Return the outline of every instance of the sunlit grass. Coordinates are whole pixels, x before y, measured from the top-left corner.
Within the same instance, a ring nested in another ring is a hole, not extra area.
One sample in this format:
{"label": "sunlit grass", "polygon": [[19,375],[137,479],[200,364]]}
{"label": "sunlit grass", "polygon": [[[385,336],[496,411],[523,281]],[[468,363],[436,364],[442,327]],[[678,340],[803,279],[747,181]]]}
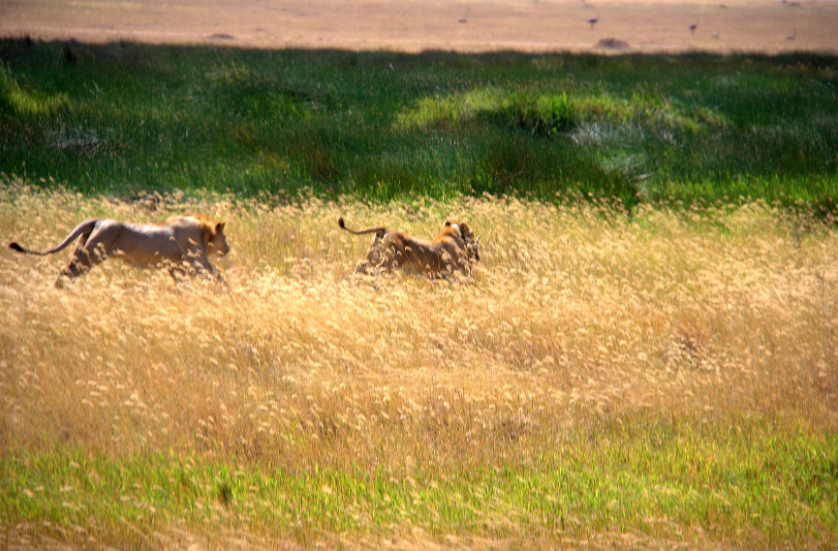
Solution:
{"label": "sunlit grass", "polygon": [[[753,203],[625,210],[618,203],[557,205],[497,198],[402,202],[384,206],[310,198],[150,195],[128,202],[33,190],[14,181],[0,189],[0,237],[38,249],[53,245],[86,215],[157,222],[173,212],[196,210],[226,220],[232,254],[218,262],[229,288],[199,279],[175,285],[166,272],[139,272],[115,262],[103,264],[62,292],[50,287],[68,254],[43,259],[0,252],[0,492],[11,538],[131,547],[202,545],[220,549],[237,540],[268,548],[292,541],[302,546],[508,548],[598,545],[662,549],[681,543],[698,548],[828,548],[836,546],[838,348],[836,230],[813,215]],[[358,227],[382,223],[417,235],[434,236],[446,220],[465,219],[482,237],[481,260],[473,277],[437,282],[400,275],[373,280],[352,275],[369,242],[337,228],[339,214]]]}
{"label": "sunlit grass", "polygon": [[493,87],[476,89],[465,92],[421,98],[415,107],[407,109],[396,117],[397,127],[403,129],[445,123],[466,123],[484,119],[518,127],[536,134],[548,134],[572,130],[582,122],[595,123],[638,124],[682,130],[698,131],[702,129],[723,128],[728,122],[723,115],[707,107],[691,106],[682,106],[672,101],[647,95],[634,94],[629,98],[621,98],[606,94],[569,97],[567,93],[556,94],[527,91],[511,92]]}
{"label": "sunlit grass", "polygon": [[[179,522],[189,527],[190,536],[212,540],[221,548],[239,530],[244,541],[268,537],[275,540],[295,540],[306,547],[345,541],[350,548],[385,537],[425,545],[436,539],[487,540],[491,547],[504,547],[503,540],[529,545],[553,545],[566,539],[582,541],[604,538],[635,540],[628,548],[665,547],[679,541],[732,541],[734,547],[749,548],[736,534],[746,528],[759,545],[787,542],[790,547],[809,548],[834,543],[835,513],[829,499],[834,496],[835,442],[803,432],[760,434],[765,428],[749,424],[746,438],[656,424],[634,426],[638,433],[604,426],[596,436],[567,440],[551,454],[538,453],[524,464],[499,461],[493,464],[471,462],[439,470],[420,465],[385,465],[376,470],[329,467],[306,470],[268,468],[255,462],[221,461],[200,456],[144,455],[117,459],[72,449],[62,454],[29,454],[0,464],[0,474],[11,492],[10,505],[20,526],[76,527],[74,539],[113,541],[114,536],[135,547],[149,547],[150,541],[173,534]],[[42,536],[52,531],[29,529]]]}
{"label": "sunlit grass", "polygon": [[0,62],[0,106],[7,108],[20,117],[39,116],[53,116],[60,110],[69,106],[69,95],[62,93],[51,95],[36,91],[26,90],[17,82],[8,66]]}

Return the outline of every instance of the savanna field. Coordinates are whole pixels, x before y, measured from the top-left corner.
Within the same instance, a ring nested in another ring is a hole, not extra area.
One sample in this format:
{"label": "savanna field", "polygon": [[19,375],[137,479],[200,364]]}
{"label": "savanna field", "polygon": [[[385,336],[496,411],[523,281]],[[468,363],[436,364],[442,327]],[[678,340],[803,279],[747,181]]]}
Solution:
{"label": "savanna field", "polygon": [[[836,59],[831,55],[627,56],[281,51],[21,41],[0,42],[0,549],[835,549],[838,542],[838,280]],[[155,223],[182,212],[201,212],[223,222],[232,253],[214,261],[227,285],[200,277],[174,282],[166,271],[141,271],[110,260],[61,290],[51,287],[72,249],[47,257],[23,256],[5,246],[12,240],[39,251],[53,247],[87,216]],[[447,221],[466,221],[481,238],[480,259],[471,273],[435,280],[401,274],[356,275],[370,240],[339,229],[340,215],[353,228],[382,225],[433,238]]]}
{"label": "savanna field", "polygon": [[[306,199],[287,205],[210,196],[198,201],[171,196],[126,203],[63,192],[38,192],[9,182],[2,189],[1,231],[40,249],[56,243],[81,217],[98,215],[155,221],[174,211],[197,210],[226,220],[233,253],[219,262],[229,288],[199,279],[175,285],[166,272],[144,272],[107,262],[62,292],[49,287],[65,258],[21,258],[6,251],[0,261],[2,292],[2,480],[7,534],[13,548],[28,537],[36,547],[48,538],[89,546],[225,548],[238,541],[247,547],[408,547],[528,548],[582,546],[668,548],[681,541],[698,548],[829,548],[836,544],[838,380],[836,350],[837,232],[804,214],[794,215],[760,203],[681,209],[639,207],[630,217],[617,204],[569,206],[490,198],[388,204],[384,207]],[[338,229],[338,215],[362,225],[384,222],[421,235],[434,234],[444,218],[465,218],[483,235],[482,259],[472,276],[435,281],[399,275],[374,278],[352,274],[368,242]]]}

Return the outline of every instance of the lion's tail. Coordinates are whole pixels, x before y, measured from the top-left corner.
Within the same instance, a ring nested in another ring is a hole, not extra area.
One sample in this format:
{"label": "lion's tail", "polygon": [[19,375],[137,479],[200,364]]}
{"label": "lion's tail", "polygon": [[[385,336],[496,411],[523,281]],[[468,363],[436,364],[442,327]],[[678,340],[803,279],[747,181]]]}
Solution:
{"label": "lion's tail", "polygon": [[85,240],[93,230],[99,219],[87,219],[81,223],[58,245],[52,249],[45,251],[34,251],[26,249],[16,242],[13,242],[8,245],[12,250],[22,253],[44,256],[56,253],[64,249],[77,238],[81,235],[85,235]]}
{"label": "lion's tail", "polygon": [[387,229],[382,226],[377,227],[373,227],[362,230],[353,230],[345,226],[343,218],[339,216],[338,223],[339,227],[349,232],[357,235],[361,235],[365,234],[374,233],[380,238],[386,233]]}

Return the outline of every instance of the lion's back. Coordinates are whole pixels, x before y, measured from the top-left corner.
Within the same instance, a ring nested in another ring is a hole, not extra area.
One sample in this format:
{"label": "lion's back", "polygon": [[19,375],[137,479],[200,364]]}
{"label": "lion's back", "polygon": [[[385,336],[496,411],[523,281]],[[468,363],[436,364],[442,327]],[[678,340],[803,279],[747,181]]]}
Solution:
{"label": "lion's back", "polygon": [[109,221],[113,228],[108,226],[107,231],[118,231],[119,237],[112,248],[124,259],[138,265],[159,263],[164,260],[180,262],[186,254],[195,253],[204,254],[204,244],[212,237],[209,230],[212,221],[208,216],[197,214],[180,214],[171,216],[161,223],[151,224]]}

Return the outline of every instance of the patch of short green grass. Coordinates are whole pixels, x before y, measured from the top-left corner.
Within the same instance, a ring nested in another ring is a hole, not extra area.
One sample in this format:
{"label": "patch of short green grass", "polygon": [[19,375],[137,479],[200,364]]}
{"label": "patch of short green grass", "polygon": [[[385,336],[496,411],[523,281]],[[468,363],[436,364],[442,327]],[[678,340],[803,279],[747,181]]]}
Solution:
{"label": "patch of short green grass", "polygon": [[188,456],[153,454],[115,458],[80,448],[6,453],[0,461],[0,486],[7,523],[29,525],[52,525],[117,546],[144,535],[134,543],[147,548],[155,533],[181,523],[210,537],[246,526],[253,534],[314,546],[317,541],[336,539],[378,541],[388,538],[408,538],[417,528],[433,540],[453,533],[461,537],[530,541],[534,534],[554,543],[568,537],[583,540],[600,533],[641,534],[653,539],[700,543],[706,538],[743,548],[766,547],[805,548],[835,545],[838,532],[838,441],[835,436],[791,427],[773,427],[760,422],[711,427],[680,423],[674,425],[654,420],[632,420],[588,432],[581,428],[564,435],[561,446],[546,441],[521,442],[534,448],[527,461],[436,465],[383,465],[373,472],[351,464],[314,470],[278,468],[197,454]]}

